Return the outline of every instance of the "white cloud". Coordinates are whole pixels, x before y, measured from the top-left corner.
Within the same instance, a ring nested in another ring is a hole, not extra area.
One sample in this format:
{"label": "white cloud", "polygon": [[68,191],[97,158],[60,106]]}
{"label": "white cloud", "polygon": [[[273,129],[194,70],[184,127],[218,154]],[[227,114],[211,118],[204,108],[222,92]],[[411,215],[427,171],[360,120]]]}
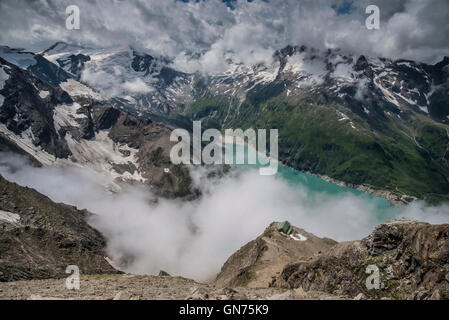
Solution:
{"label": "white cloud", "polygon": [[127,81],[122,84],[122,86],[125,90],[135,94],[142,94],[147,93],[153,90],[153,88],[148,85],[140,78],[136,78],[136,79],[131,81]]}
{"label": "white cloud", "polygon": [[96,70],[89,68],[84,68],[81,77],[81,81],[94,88],[100,89],[103,94],[107,96],[119,96],[122,92],[120,89],[121,85],[121,81],[119,77],[114,76],[114,75],[104,71],[100,70]]}
{"label": "white cloud", "polygon": [[[129,45],[172,57],[183,70],[196,70],[208,72],[223,71],[225,59],[230,57],[237,62],[253,63],[257,61],[265,61],[273,51],[289,44],[305,44],[319,49],[339,47],[356,53],[397,58],[401,57],[434,62],[449,53],[449,23],[449,3],[445,0],[424,1],[414,0],[389,1],[385,0],[369,0],[354,1],[350,13],[338,15],[331,5],[340,5],[344,0],[277,0],[248,2],[240,0],[235,3],[235,9],[231,10],[219,0],[192,2],[151,0],[145,1],[76,1],[81,11],[81,30],[65,30],[65,8],[71,1],[30,1],[4,0],[0,5],[0,42],[14,46],[37,46],[42,48],[58,40],[103,47]],[[365,7],[370,4],[379,5],[381,12],[380,30],[368,30],[365,26]]]}
{"label": "white cloud", "polygon": [[[107,59],[96,61],[87,62],[81,74],[81,81],[86,84],[101,91],[104,95],[109,97],[116,96],[126,96],[130,94],[145,94],[154,90],[151,84],[153,80],[152,76],[150,75],[143,77],[142,73],[136,72],[128,65],[123,60],[123,51],[118,54],[113,54],[109,57],[110,61]],[[124,59],[127,59],[126,55]]]}
{"label": "white cloud", "polygon": [[[127,187],[117,194],[110,194],[103,186],[112,182],[111,178],[86,169],[31,168],[21,160],[1,153],[0,173],[9,180],[34,188],[56,201],[75,205],[79,208],[86,208],[95,214],[90,222],[107,237],[109,256],[117,260],[122,259],[129,261],[124,270],[132,273],[155,274],[162,269],[172,274],[205,280],[215,275],[228,257],[246,243],[256,238],[273,221],[288,220],[295,225],[319,236],[342,240],[360,239],[368,235],[377,223],[392,217],[413,217],[434,223],[449,223],[448,206],[427,208],[421,203],[388,210],[380,216],[370,201],[348,193],[347,195],[311,194],[301,186],[294,187],[274,176],[260,176],[257,170],[241,172],[218,181],[207,180],[205,169],[193,170],[194,179],[201,186],[204,196],[196,201],[185,202],[161,199],[155,204],[151,200],[155,197],[145,188]],[[10,170],[2,162],[14,167]]]}

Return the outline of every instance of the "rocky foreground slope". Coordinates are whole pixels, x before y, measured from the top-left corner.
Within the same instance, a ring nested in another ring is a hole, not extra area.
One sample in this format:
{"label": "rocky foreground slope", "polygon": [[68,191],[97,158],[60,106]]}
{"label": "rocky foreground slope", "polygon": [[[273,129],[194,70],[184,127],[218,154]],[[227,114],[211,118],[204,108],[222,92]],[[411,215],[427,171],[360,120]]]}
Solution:
{"label": "rocky foreground slope", "polygon": [[449,225],[433,225],[411,220],[394,220],[380,225],[367,237],[362,240],[338,243],[330,239],[320,238],[295,227],[291,236],[281,235],[276,229],[277,223],[271,224],[260,237],[244,246],[227,260],[214,282],[200,283],[180,277],[173,277],[161,272],[160,276],[110,275],[82,275],[80,289],[73,291],[64,288],[64,279],[21,281],[0,283],[0,299],[184,299],[204,300],[209,299],[279,299],[283,300],[304,299],[397,299],[432,300],[449,299]]}
{"label": "rocky foreground slope", "polygon": [[30,279],[41,279],[67,277],[65,271],[68,265],[78,265],[83,272],[95,274],[118,272],[105,260],[105,240],[100,233],[88,225],[85,219],[89,213],[64,204],[56,204],[46,197],[32,189],[26,188],[7,181],[0,174],[0,282]]}
{"label": "rocky foreground slope", "polygon": [[80,279],[80,290],[67,290],[65,286],[65,279],[56,279],[23,281],[0,283],[0,299],[28,299],[32,300],[51,299],[116,300],[203,300],[209,299],[218,300],[229,300],[264,299],[284,293],[286,289],[270,288],[249,289],[245,288],[219,288],[211,284],[198,283],[192,280],[180,277],[158,276],[114,275],[82,275]]}

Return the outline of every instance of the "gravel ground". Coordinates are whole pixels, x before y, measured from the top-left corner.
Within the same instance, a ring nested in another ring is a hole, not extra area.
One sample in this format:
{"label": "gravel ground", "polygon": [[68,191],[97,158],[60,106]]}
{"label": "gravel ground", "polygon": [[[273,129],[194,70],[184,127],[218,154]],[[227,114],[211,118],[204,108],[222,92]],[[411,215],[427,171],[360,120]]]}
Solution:
{"label": "gravel ground", "polygon": [[82,275],[80,279],[80,290],[67,290],[64,279],[32,280],[0,283],[0,299],[18,299],[22,300],[31,299],[66,299],[99,300],[150,300],[215,299],[225,300],[232,299],[266,299],[272,296],[281,294],[287,291],[275,288],[259,289],[237,288],[218,288],[212,285],[198,283],[192,280],[178,277],[141,276],[133,275]]}

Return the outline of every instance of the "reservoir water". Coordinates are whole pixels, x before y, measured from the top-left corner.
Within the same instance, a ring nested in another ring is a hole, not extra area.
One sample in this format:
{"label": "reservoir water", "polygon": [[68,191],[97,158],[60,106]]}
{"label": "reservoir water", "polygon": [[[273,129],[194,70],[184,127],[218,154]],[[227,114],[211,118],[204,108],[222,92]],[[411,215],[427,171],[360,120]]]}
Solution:
{"label": "reservoir water", "polygon": [[[356,197],[366,202],[368,206],[372,208],[373,216],[374,220],[379,223],[389,219],[397,218],[398,211],[385,198],[366,193],[352,188],[343,187],[326,181],[314,175],[302,172],[279,164],[275,178],[283,180],[291,186],[299,191],[307,193],[307,206],[313,206],[320,203],[325,199],[330,201],[336,198],[351,195]],[[244,152],[245,164],[236,166],[246,169],[251,170],[260,168],[261,164],[248,164],[248,146],[234,146],[234,160],[239,152]],[[227,144],[226,149],[232,147],[232,144]]]}

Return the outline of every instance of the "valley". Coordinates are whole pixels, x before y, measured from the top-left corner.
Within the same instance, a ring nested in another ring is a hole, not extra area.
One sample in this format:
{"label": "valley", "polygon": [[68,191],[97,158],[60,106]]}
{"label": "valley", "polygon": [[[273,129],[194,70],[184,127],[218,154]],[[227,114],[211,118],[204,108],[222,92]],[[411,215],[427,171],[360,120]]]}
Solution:
{"label": "valley", "polygon": [[[59,42],[38,54],[8,47],[0,47],[0,155],[0,299],[383,299],[448,299],[446,242],[448,233],[449,158],[448,59],[432,65],[413,61],[357,56],[337,49],[324,51],[304,46],[288,46],[273,53],[271,63],[248,65],[226,60],[226,72],[208,75],[178,70],[170,59],[126,47],[96,49]],[[193,121],[200,121],[203,129],[216,129],[223,134],[228,129],[279,129],[279,166],[276,175],[265,177],[258,175],[259,165],[222,166],[171,162],[170,153],[176,142],[169,138],[173,130],[182,129],[189,134],[194,130]],[[369,291],[363,286],[365,267],[377,263],[388,285],[377,291]],[[79,263],[82,270],[81,286],[86,289],[71,292],[63,287],[66,265]],[[276,230],[277,222],[289,219],[298,237],[285,237]]]}
{"label": "valley", "polygon": [[[173,70],[169,61],[136,51],[96,51],[80,48],[73,48],[66,44],[56,44],[54,48],[44,51],[44,57],[66,69],[78,62],[67,63],[61,60],[71,58],[74,53],[92,56],[92,62],[84,62],[74,75],[82,80],[82,75],[101,67],[103,73],[114,66],[128,68],[127,77],[120,81],[131,82],[140,79],[156,90],[136,94],[132,92],[112,93],[115,99],[119,98],[123,108],[151,117],[148,112],[154,112],[163,118],[176,116],[191,119],[182,125],[191,130],[191,120],[201,120],[204,128],[215,128],[223,131],[228,128],[250,128],[279,129],[279,155],[281,162],[297,170],[323,175],[350,185],[359,185],[370,189],[386,191],[395,196],[398,202],[409,202],[415,198],[424,199],[430,203],[444,202],[449,192],[447,158],[448,137],[447,130],[449,112],[442,101],[447,101],[447,57],[434,66],[412,61],[356,56],[338,49],[325,52],[305,46],[290,46],[275,52],[271,63],[248,66],[228,61],[228,70],[222,74],[205,75],[184,73]],[[102,84],[90,83],[96,90],[107,93]]]}

